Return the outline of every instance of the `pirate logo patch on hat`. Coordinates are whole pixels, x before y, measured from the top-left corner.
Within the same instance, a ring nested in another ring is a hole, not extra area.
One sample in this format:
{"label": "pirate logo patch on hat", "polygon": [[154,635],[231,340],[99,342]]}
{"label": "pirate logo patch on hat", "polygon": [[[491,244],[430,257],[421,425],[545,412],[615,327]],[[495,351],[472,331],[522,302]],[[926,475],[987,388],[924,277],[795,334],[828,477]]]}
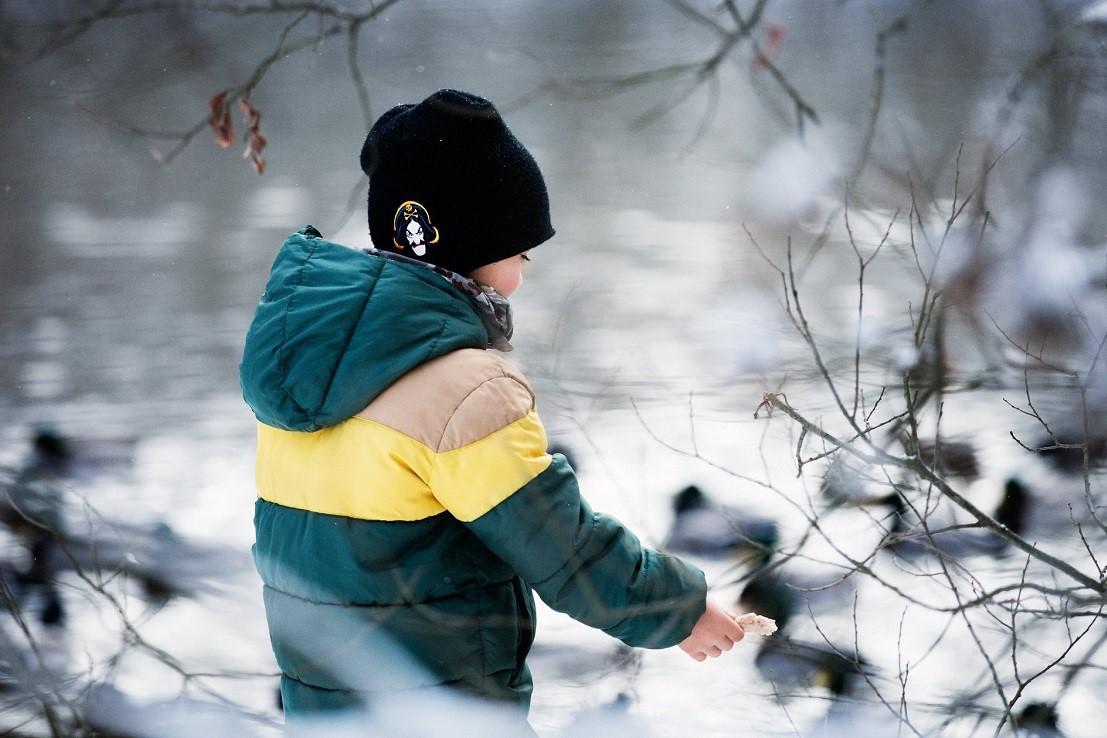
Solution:
{"label": "pirate logo patch on hat", "polygon": [[429,213],[425,207],[416,201],[409,200],[401,203],[394,216],[394,228],[393,243],[399,251],[404,251],[405,245],[410,247],[416,256],[425,256],[427,245],[438,243],[439,237],[438,229],[431,223]]}

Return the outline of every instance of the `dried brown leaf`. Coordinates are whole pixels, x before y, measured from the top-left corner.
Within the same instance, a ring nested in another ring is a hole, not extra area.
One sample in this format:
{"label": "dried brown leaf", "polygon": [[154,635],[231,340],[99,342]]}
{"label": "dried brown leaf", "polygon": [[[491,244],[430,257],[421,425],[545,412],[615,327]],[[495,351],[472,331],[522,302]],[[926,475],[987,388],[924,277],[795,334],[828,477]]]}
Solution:
{"label": "dried brown leaf", "polygon": [[267,140],[260,132],[260,113],[247,99],[243,98],[238,101],[244,113],[244,118],[247,128],[246,138],[247,146],[243,153],[243,158],[249,159],[255,170],[259,175],[264,173],[266,162],[261,153],[267,144]]}
{"label": "dried brown leaf", "polygon": [[233,125],[228,105],[226,103],[227,90],[225,90],[211,97],[209,104],[211,111],[209,123],[215,135],[216,143],[223,148],[228,148],[233,144],[235,136]]}

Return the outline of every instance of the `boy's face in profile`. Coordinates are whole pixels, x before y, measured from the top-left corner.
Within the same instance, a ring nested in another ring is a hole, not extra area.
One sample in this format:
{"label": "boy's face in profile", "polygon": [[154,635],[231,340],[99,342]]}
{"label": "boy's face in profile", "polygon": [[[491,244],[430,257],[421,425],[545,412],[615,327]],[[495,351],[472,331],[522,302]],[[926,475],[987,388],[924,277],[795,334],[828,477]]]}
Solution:
{"label": "boy's face in profile", "polygon": [[529,259],[526,252],[493,263],[482,266],[471,272],[469,276],[473,279],[493,287],[500,294],[505,297],[510,297],[521,285],[523,281],[522,266],[524,261]]}

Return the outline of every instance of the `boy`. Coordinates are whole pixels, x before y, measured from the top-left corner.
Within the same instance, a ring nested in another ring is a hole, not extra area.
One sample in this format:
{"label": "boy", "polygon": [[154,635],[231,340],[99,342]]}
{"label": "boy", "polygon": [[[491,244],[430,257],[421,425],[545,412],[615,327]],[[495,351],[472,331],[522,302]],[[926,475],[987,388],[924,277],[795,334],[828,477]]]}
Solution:
{"label": "boy", "polygon": [[528,252],[552,236],[547,192],[539,168],[486,99],[445,89],[417,104],[391,108],[372,127],[361,153],[361,165],[370,178],[368,213],[373,249],[357,251],[326,241],[311,225],[290,236],[276,258],[247,339],[240,373],[244,397],[259,419],[254,551],[288,719],[323,710],[379,703],[398,691],[443,685],[528,708],[532,684],[525,660],[534,636],[534,589],[548,605],[636,647],[663,648],[679,644],[695,660],[719,655],[743,637],[742,627],[707,596],[703,573],[676,558],[644,548],[617,520],[590,510],[563,455],[549,455],[528,380],[490,348],[510,351],[511,315],[507,299],[522,283],[521,265]]}

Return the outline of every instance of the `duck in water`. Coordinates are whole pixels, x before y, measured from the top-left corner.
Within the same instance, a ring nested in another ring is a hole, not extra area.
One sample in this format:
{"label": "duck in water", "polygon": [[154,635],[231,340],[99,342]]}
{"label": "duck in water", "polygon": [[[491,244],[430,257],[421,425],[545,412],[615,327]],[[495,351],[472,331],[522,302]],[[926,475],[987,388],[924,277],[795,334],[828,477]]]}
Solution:
{"label": "duck in water", "polygon": [[106,468],[124,460],[115,445],[78,444],[52,428],[41,428],[35,431],[27,460],[19,467],[0,471],[0,523],[7,527],[27,549],[27,565],[10,567],[14,593],[35,603],[43,624],[64,625],[66,611],[55,581],[59,572],[75,568],[85,572],[103,572],[113,576],[122,574],[136,582],[149,600],[160,604],[174,596],[189,596],[214,587],[218,579],[236,571],[251,570],[248,554],[216,545],[204,545],[184,540],[164,522],[146,525],[113,522],[97,517],[87,530],[74,531],[65,516],[65,485],[81,479],[84,472]]}
{"label": "duck in water", "polygon": [[[968,441],[941,438],[932,440],[919,439],[918,452],[919,460],[943,477],[951,476],[970,481],[977,479],[980,473],[979,464],[974,445]],[[906,449],[911,448],[906,439],[901,439]]]}
{"label": "duck in water", "polygon": [[786,636],[775,635],[771,638],[764,639],[755,658],[755,666],[766,679],[783,686],[825,687],[835,697],[850,695],[863,675],[873,673],[870,663],[851,649],[799,641]]}
{"label": "duck in water", "polygon": [[53,482],[70,481],[85,481],[98,475],[127,468],[133,463],[136,439],[75,439],[52,426],[44,425],[36,428],[32,433],[30,454],[21,467],[21,476],[25,481],[47,479]]}
{"label": "duck in water", "polygon": [[20,605],[29,602],[37,611],[40,623],[53,627],[64,625],[66,616],[65,607],[55,580],[64,558],[57,541],[64,533],[62,477],[70,471],[72,459],[71,449],[66,438],[53,430],[41,429],[32,437],[32,449],[29,458],[18,468],[4,469],[0,477],[0,523],[7,527],[26,552],[25,560],[5,568],[2,573]]}
{"label": "duck in water", "polygon": [[1059,715],[1055,703],[1034,702],[1026,705],[1017,716],[1012,717],[1012,724],[1018,731],[1018,735],[1028,738],[1064,738],[1058,726]]}
{"label": "duck in water", "polygon": [[846,576],[848,572],[836,570],[821,572],[798,571],[782,562],[774,560],[776,553],[774,549],[767,549],[750,574],[738,597],[737,606],[741,612],[755,612],[775,620],[779,629],[784,630],[789,621],[797,614],[810,611],[817,612],[840,606],[854,590],[852,579]]}
{"label": "duck in water", "polygon": [[664,545],[669,551],[711,558],[724,558],[744,552],[753,552],[759,555],[767,549],[771,550],[777,543],[779,536],[776,522],[768,518],[762,517],[713,501],[696,485],[689,485],[682,489],[673,500],[674,519]]}
{"label": "duck in water", "polygon": [[[994,531],[974,525],[947,524],[947,521],[940,522],[928,521],[926,527],[922,526],[915,511],[899,491],[885,497],[885,503],[891,506],[891,525],[881,544],[882,548],[905,558],[913,558],[926,555],[957,557],[981,554],[997,556],[1007,552],[1008,540]],[[1012,504],[1011,516],[1016,515],[1017,503]]]}
{"label": "duck in water", "polygon": [[1079,474],[1083,471],[1085,451],[1084,446],[1087,446],[1089,468],[1094,470],[1102,468],[1107,459],[1107,436],[1102,434],[1089,436],[1085,442],[1084,432],[1068,431],[1059,431],[1053,434],[1040,435],[1032,446],[1038,456],[1062,473]]}

